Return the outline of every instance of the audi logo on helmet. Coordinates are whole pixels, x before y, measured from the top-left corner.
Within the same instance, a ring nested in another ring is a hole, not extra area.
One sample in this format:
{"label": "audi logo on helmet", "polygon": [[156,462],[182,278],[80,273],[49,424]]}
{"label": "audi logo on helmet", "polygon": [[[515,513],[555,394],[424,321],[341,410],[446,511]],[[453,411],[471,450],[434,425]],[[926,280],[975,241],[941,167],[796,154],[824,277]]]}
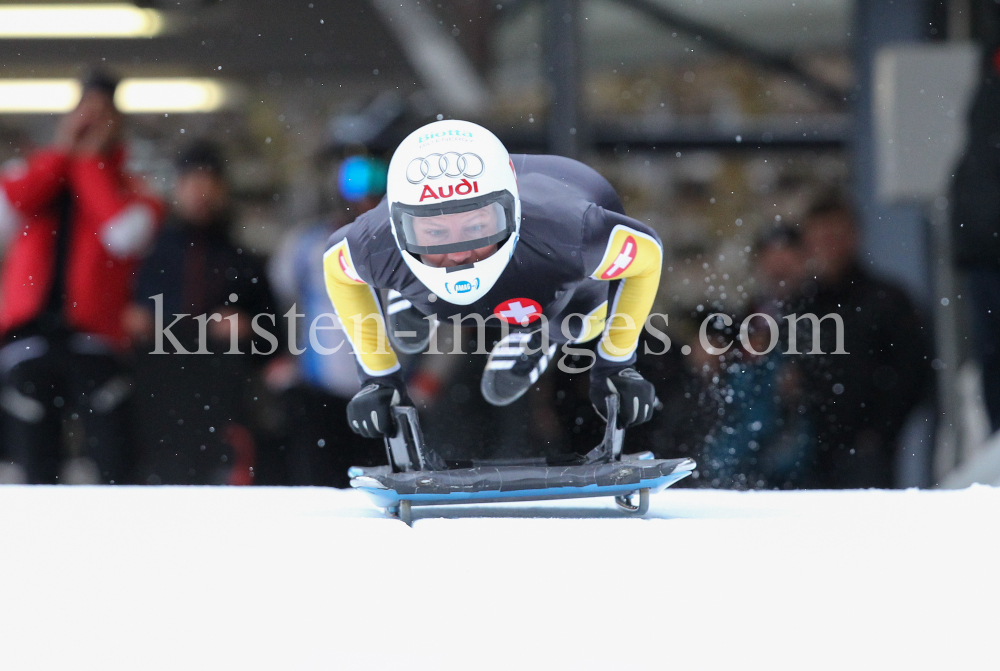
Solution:
{"label": "audi logo on helmet", "polygon": [[426,157],[418,157],[411,160],[406,169],[406,179],[412,184],[418,184],[426,180],[432,180],[444,177],[456,178],[461,177],[474,178],[484,174],[484,162],[477,154],[469,152],[465,153],[448,152],[443,154],[434,153]]}

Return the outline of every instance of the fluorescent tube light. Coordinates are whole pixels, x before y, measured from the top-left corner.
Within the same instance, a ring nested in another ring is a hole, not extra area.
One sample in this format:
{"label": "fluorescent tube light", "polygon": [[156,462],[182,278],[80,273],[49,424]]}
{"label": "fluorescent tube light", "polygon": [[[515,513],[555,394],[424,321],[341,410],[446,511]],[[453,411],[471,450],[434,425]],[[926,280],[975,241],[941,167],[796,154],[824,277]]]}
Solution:
{"label": "fluorescent tube light", "polygon": [[79,81],[72,79],[10,79],[0,81],[0,113],[65,113],[75,107],[80,97],[81,87]]}
{"label": "fluorescent tube light", "polygon": [[[118,86],[115,98],[116,104],[121,111],[127,113],[200,113],[217,111],[232,101],[231,88],[224,83],[213,79],[199,78],[125,78]],[[80,97],[80,83],[73,79],[0,79],[0,113],[64,113],[74,108]]]}
{"label": "fluorescent tube light", "polygon": [[151,37],[161,32],[164,22],[161,13],[155,10],[139,8],[127,3],[109,3],[105,4],[60,4],[0,5],[0,38],[128,38]]}
{"label": "fluorescent tube light", "polygon": [[174,112],[213,112],[223,107],[229,98],[226,85],[218,81],[204,78],[144,79],[124,79],[119,85],[115,95],[116,104],[122,112],[131,113]]}

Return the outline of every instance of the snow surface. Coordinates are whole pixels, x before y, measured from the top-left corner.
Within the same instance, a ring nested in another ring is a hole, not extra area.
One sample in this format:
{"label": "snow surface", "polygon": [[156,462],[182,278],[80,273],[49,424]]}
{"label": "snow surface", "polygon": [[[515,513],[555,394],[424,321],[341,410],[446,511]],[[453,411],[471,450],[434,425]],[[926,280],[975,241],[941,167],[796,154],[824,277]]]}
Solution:
{"label": "snow surface", "polygon": [[1000,489],[980,486],[958,491],[744,493],[674,489],[655,496],[647,519],[625,518],[608,499],[415,509],[414,528],[384,517],[358,492],[311,488],[139,488],[2,486],[0,490],[0,669],[692,669],[970,669],[1000,666]]}

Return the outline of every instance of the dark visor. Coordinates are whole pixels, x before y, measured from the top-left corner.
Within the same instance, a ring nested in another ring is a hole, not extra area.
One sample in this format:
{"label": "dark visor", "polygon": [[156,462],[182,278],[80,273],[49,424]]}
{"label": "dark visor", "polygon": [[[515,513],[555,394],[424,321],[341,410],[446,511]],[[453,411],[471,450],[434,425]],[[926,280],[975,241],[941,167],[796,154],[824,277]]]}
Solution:
{"label": "dark visor", "polygon": [[392,210],[392,218],[398,237],[406,250],[414,254],[448,254],[487,247],[505,241],[514,230],[514,199],[508,191],[500,191],[475,198],[445,203],[413,206],[394,204]]}

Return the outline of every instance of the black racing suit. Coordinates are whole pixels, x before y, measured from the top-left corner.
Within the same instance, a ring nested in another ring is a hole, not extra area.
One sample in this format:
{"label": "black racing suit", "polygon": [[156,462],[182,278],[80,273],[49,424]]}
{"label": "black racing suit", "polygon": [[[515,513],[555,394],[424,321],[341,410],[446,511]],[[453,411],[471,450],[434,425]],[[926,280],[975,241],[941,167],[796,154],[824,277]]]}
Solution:
{"label": "black racing suit", "polygon": [[[492,288],[483,297],[469,305],[450,304],[444,296],[434,296],[408,268],[392,234],[387,200],[332,235],[324,264],[328,292],[358,358],[363,382],[394,374],[400,365],[385,336],[382,311],[373,289],[394,289],[425,315],[436,315],[439,321],[478,315],[484,319],[498,316],[517,302],[519,309],[532,311],[530,327],[538,328],[542,315],[549,321],[548,336],[553,343],[581,343],[602,336],[595,367],[623,368],[634,364],[636,345],[658,288],[663,255],[659,238],[651,228],[624,215],[621,201],[609,183],[594,170],[569,158],[540,155],[512,155],[522,208],[520,236],[508,265]],[[610,328],[604,329],[609,315],[615,315]]]}

